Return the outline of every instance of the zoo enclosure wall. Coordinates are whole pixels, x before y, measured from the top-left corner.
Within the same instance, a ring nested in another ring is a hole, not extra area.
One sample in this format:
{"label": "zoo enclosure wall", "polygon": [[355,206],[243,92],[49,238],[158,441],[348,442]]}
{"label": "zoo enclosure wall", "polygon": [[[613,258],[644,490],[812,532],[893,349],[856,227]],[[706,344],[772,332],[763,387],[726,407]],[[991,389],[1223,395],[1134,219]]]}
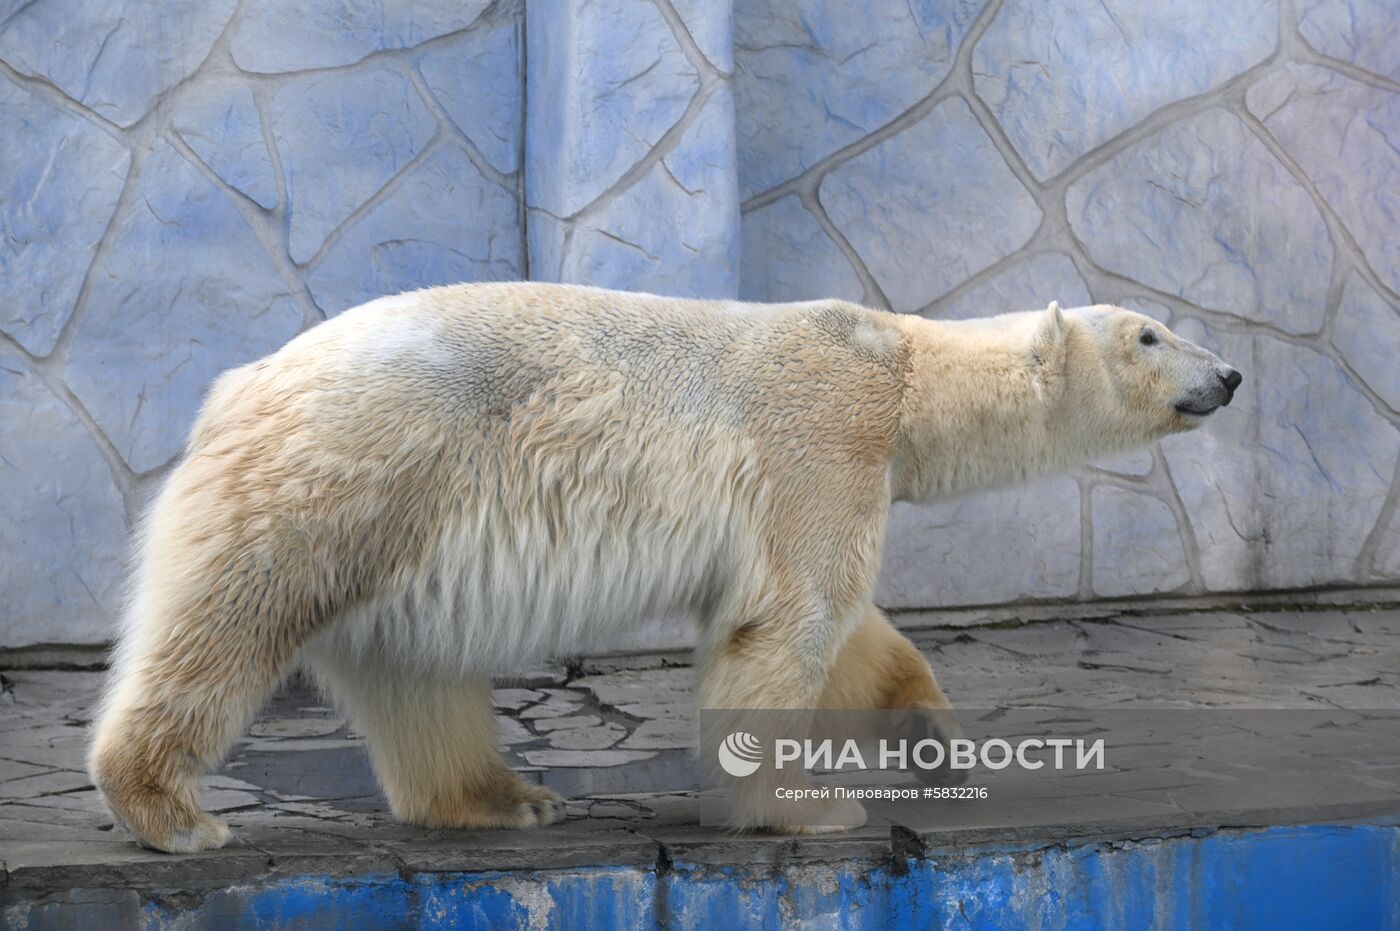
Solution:
{"label": "zoo enclosure wall", "polygon": [[[217,372],[265,354],[320,320],[381,294],[460,280],[562,280],[688,296],[778,301],[833,296],[929,317],[962,318],[1045,305],[1114,302],[1154,315],[1247,373],[1238,401],[1201,432],[1022,488],[924,508],[896,507],[877,601],[892,608],[1182,597],[1337,587],[1362,591],[1400,584],[1400,146],[1400,16],[1376,0],[1253,0],[1207,5],[1126,0],[1047,5],[1027,0],[764,0],[737,4],[674,0],[385,2],[374,17],[326,1],[115,2],[81,9],[30,3],[0,22],[0,385],[0,647],[108,640],[118,608],[132,526],[180,447],[203,392]],[[680,639],[680,627],[663,620],[647,643]]]}

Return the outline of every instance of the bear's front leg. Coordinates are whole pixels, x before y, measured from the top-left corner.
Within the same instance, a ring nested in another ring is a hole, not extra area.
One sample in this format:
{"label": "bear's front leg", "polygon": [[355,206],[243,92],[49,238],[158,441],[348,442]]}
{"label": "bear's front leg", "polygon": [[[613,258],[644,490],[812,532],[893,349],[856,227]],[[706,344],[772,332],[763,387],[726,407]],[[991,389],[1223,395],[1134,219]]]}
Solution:
{"label": "bear's front leg", "polygon": [[505,764],[497,748],[497,733],[489,679],[463,681],[394,666],[374,656],[351,657],[317,654],[306,659],[313,672],[366,737],[371,762],[395,816],[405,822],[428,828],[525,828],[552,824],[565,818],[565,801],[550,789],[528,782]]}

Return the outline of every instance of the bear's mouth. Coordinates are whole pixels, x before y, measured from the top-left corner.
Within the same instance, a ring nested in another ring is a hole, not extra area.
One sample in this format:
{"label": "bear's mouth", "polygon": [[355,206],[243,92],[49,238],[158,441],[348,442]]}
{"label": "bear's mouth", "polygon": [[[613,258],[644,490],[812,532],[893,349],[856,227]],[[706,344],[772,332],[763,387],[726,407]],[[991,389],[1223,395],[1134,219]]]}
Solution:
{"label": "bear's mouth", "polygon": [[1180,414],[1189,416],[1202,418],[1209,415],[1219,408],[1219,405],[1214,405],[1194,404],[1187,402],[1178,402],[1175,406],[1175,410]]}

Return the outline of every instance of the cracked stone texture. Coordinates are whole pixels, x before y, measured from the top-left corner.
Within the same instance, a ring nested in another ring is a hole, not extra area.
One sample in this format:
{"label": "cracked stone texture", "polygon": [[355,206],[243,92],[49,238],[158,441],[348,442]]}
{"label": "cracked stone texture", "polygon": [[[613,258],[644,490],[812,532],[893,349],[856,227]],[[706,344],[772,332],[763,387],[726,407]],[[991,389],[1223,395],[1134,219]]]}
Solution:
{"label": "cracked stone texture", "polygon": [[[517,223],[516,194],[485,178],[461,149],[446,144],[430,153],[381,201],[357,223],[349,228],[308,275],[307,284],[318,305],[330,315],[387,294],[464,281],[520,279],[523,265]],[[462,217],[472,216],[474,223],[464,228]]]}
{"label": "cracked stone texture", "polygon": [[41,77],[94,112],[122,126],[130,126],[147,113],[161,94],[192,74],[204,60],[236,7],[236,0],[178,0],[161,3],[111,3],[104,0],[79,0],[59,5],[33,2],[6,5],[5,19],[0,24],[0,59],[21,73]]}
{"label": "cracked stone texture", "polygon": [[934,316],[946,319],[968,319],[982,317],[1013,310],[1042,309],[1055,299],[1064,307],[1088,306],[1094,303],[1088,288],[1069,257],[1061,253],[1045,253],[1015,263],[956,297],[936,303]]}
{"label": "cracked stone texture", "polygon": [[164,464],[180,450],[206,387],[218,373],[273,351],[295,335],[302,321],[301,311],[246,222],[223,193],[169,145],[160,141],[148,156],[135,189],[132,208],[116,225],[109,250],[99,258],[96,278],[68,360],[66,381],[132,469],[140,473]]}
{"label": "cracked stone texture", "polygon": [[941,104],[919,123],[831,171],[820,184],[820,202],[869,268],[896,311],[917,310],[972,275],[1025,245],[1041,220],[1041,210],[1006,165],[964,101],[954,99]]}
{"label": "cracked stone texture", "polygon": [[1325,54],[1354,64],[1372,72],[1400,81],[1400,21],[1393,0],[1302,0],[1299,5],[1299,32],[1312,47]]}
{"label": "cracked stone texture", "polygon": [[[759,0],[735,5],[736,86],[741,190],[745,197],[765,190],[812,167],[824,157],[888,123],[927,94],[948,74],[959,45],[979,5],[967,2],[908,3],[903,0],[876,0],[857,9],[842,0]],[[858,17],[861,28],[852,28],[852,17]]]}
{"label": "cracked stone texture", "polygon": [[1400,574],[1400,506],[1390,512],[1388,520],[1378,527],[1376,558],[1372,573],[1375,578],[1392,578]]}
{"label": "cracked stone texture", "polygon": [[715,54],[718,30],[728,30],[729,9],[674,6],[657,0],[597,0],[581,4],[538,3],[527,6],[530,38],[528,88],[527,137],[524,172],[531,276],[538,280],[566,281],[684,296],[733,297],[738,293],[739,209],[734,160],[734,101],[725,56]]}
{"label": "cracked stone texture", "polygon": [[1124,475],[1145,476],[1152,470],[1154,463],[1153,455],[1151,450],[1137,450],[1094,463],[1097,467]]}
{"label": "cracked stone texture", "polygon": [[[726,88],[713,95],[677,145],[625,193],[578,223],[558,277],[564,280],[664,294],[725,296],[736,292],[738,279],[738,200],[733,188],[733,99]],[[657,223],[659,217],[674,218],[676,222]]]}
{"label": "cracked stone texture", "polygon": [[[264,353],[330,314],[382,293],[447,281],[532,276],[696,296],[783,301],[831,296],[953,320],[1060,303],[1118,302],[1215,340],[1247,376],[1242,400],[1197,433],[1035,487],[896,515],[879,597],[893,607],[1221,592],[1283,585],[1400,583],[1400,494],[1395,467],[1400,371],[1393,363],[1400,300],[1397,17],[1389,0],[1299,0],[1279,13],[1265,0],[1215,7],[934,0],[860,7],[839,0],[502,2],[182,3],[160,7],[80,2],[17,4],[0,26],[0,352],[44,388],[36,396],[7,377],[0,404],[61,425],[47,471],[21,433],[29,472],[0,476],[21,494],[26,553],[8,536],[1,556],[27,579],[84,579],[102,602],[128,546],[122,527],[140,514],[216,371]],[[113,623],[75,593],[55,612],[48,580],[0,605],[0,646],[104,637]],[[644,642],[664,647],[688,637],[682,622],[657,619]],[[678,706],[638,699],[624,712],[670,722]],[[92,475],[91,502],[68,493],[74,475]]]}
{"label": "cracked stone texture", "polygon": [[1234,313],[1297,334],[1320,330],[1326,309],[1327,289],[1333,253],[1322,216],[1306,190],[1234,114],[1217,108],[1179,122],[1126,151],[1068,188],[1067,206],[1071,225],[1095,261],[1109,269],[1202,307]]}
{"label": "cracked stone texture", "polygon": [[515,171],[520,158],[522,87],[519,71],[521,24],[517,8],[507,3],[507,15],[473,30],[456,43],[427,51],[419,59],[418,68],[429,89],[445,110],[456,128],[468,137],[498,171],[507,173]]}
{"label": "cracked stone texture", "polygon": [[1077,591],[1081,559],[1079,487],[1068,477],[1050,477],[1025,486],[922,507],[898,503],[892,510],[881,577],[876,594],[877,603],[958,605],[1014,602],[1030,598],[1068,597]]}
{"label": "cracked stone texture", "polygon": [[[55,632],[80,640],[106,638],[119,603],[124,571],[127,530],[122,497],[94,440],[68,407],[43,384],[39,374],[15,354],[0,347],[0,500],[5,501],[0,528],[0,546],[7,556],[0,560],[0,587],[10,605],[0,617],[0,643],[21,643],[54,638]],[[41,619],[62,618],[62,624],[38,625]]]}
{"label": "cracked stone texture", "polygon": [[[30,902],[73,890],[162,888],[179,874],[185,901],[292,876],[492,870],[494,887],[505,889],[526,871],[580,866],[719,866],[845,860],[862,850],[888,864],[893,824],[913,833],[927,850],[962,855],[976,843],[1035,845],[1081,838],[1149,840],[1190,830],[1357,819],[1388,824],[1400,809],[1394,751],[1400,718],[1400,617],[1395,610],[1288,610],[1104,616],[1095,620],[911,631],[911,638],[933,665],[971,737],[1048,733],[1105,737],[1107,768],[1098,774],[972,770],[970,784],[987,786],[992,801],[870,808],[873,823],[865,830],[826,839],[744,834],[699,824],[703,811],[689,715],[695,697],[689,660],[671,653],[581,659],[548,690],[501,689],[498,716],[510,765],[569,799],[567,821],[535,831],[426,830],[394,822],[371,771],[363,742],[296,677],[274,697],[219,771],[204,778],[200,802],[229,821],[238,840],[219,851],[187,856],[144,852],[109,817],[84,771],[88,724],[103,676],[90,672],[0,668],[0,885],[12,924]],[[638,698],[655,705],[686,707],[684,720],[641,719],[625,709]],[[571,721],[526,716],[527,710],[553,701],[588,710]],[[857,778],[857,786],[908,779]]]}
{"label": "cracked stone texture", "polygon": [[488,5],[490,0],[416,0],[412,4],[387,0],[307,0],[254,0],[247,5],[229,44],[234,59],[241,68],[255,72],[282,72],[350,65],[380,50],[407,48],[470,26]]}
{"label": "cracked stone texture", "polygon": [[1030,170],[1040,179],[1059,173],[1085,153],[1137,123],[1164,104],[1204,92],[1266,58],[1277,44],[1278,6],[1276,0],[1238,0],[1211,10],[1209,26],[1203,25],[1196,11],[1176,4],[1118,0],[1047,4],[1031,0],[1008,0],[978,45],[972,63],[976,92],[987,103]]}
{"label": "cracked stone texture", "polygon": [[363,203],[418,154],[438,129],[435,120],[409,79],[390,67],[366,69],[347,76],[318,75],[285,85],[270,103],[270,121],[282,156],[290,204],[289,250],[293,260],[301,263],[312,257],[327,238]]}
{"label": "cracked stone texture", "polygon": [[1391,290],[1400,290],[1400,239],[1395,234],[1396,217],[1400,217],[1400,95],[1363,84],[1322,68],[1309,65],[1292,65],[1251,87],[1247,100],[1250,110],[1259,116],[1341,218],[1374,270]]}
{"label": "cracked stone texture", "polygon": [[[1361,548],[1375,524],[1392,483],[1400,448],[1400,436],[1335,362],[1317,350],[1266,335],[1245,336],[1187,320],[1177,330],[1226,358],[1245,360],[1257,376],[1245,382],[1233,405],[1221,412],[1218,429],[1169,438],[1161,443],[1203,555],[1199,567],[1208,590],[1241,590],[1297,587],[1333,583],[1353,576]],[[1242,457],[1236,448],[1243,437],[1258,453]]]}
{"label": "cracked stone texture", "polygon": [[1394,410],[1400,410],[1400,379],[1395,375],[1400,362],[1400,311],[1353,272],[1346,281],[1332,339],[1353,371]]}
{"label": "cracked stone texture", "polygon": [[251,90],[244,86],[213,87],[207,95],[187,99],[172,120],[172,127],[205,163],[228,184],[250,197],[263,207],[271,208],[277,205],[277,188],[274,168],[263,132],[260,113]]}
{"label": "cracked stone texture", "polygon": [[1111,485],[1099,485],[1092,493],[1094,591],[1100,595],[1114,597],[1141,595],[1178,589],[1190,580],[1190,573],[1175,516],[1167,504],[1155,496]]}
{"label": "cracked stone texture", "polygon": [[0,158],[0,298],[0,330],[34,354],[47,354],[72,310],[82,283],[82,271],[90,262],[111,217],[126,178],[130,157],[126,148],[91,123],[52,106],[9,83],[0,81],[0,138],[6,139]]}
{"label": "cracked stone texture", "polygon": [[532,24],[528,99],[540,102],[527,112],[533,144],[527,151],[527,198],[529,205],[563,219],[595,201],[648,153],[681,117],[698,88],[700,79],[652,0],[589,0],[576,6],[553,0],[528,4]]}
{"label": "cracked stone texture", "polygon": [[862,282],[838,247],[822,229],[817,219],[804,207],[796,196],[787,196],[745,215],[741,229],[741,298],[754,301],[807,300],[831,297],[860,302],[865,294]]}
{"label": "cracked stone texture", "polygon": [[731,4],[714,2],[710,0],[670,0],[670,4],[680,17],[686,30],[710,65],[723,74],[730,74],[734,68],[733,32],[735,14]]}

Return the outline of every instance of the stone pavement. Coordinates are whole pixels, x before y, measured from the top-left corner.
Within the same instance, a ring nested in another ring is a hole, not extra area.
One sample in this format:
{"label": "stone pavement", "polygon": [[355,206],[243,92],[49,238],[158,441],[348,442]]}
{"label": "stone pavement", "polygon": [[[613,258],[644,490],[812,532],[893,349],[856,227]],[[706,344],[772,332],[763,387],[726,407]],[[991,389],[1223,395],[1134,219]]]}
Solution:
{"label": "stone pavement", "polygon": [[1400,608],[1149,615],[913,632],[951,697],[963,708],[1010,710],[964,713],[971,737],[1003,720],[1013,725],[1078,722],[1083,734],[1109,734],[1109,772],[1031,778],[1027,773],[975,771],[971,784],[992,786],[990,800],[872,809],[871,824],[855,833],[801,839],[728,833],[698,826],[697,767],[689,755],[693,673],[684,654],[612,656],[543,667],[500,683],[496,695],[501,735],[513,764],[570,798],[568,821],[530,832],[424,831],[391,821],[352,726],[295,679],[266,708],[220,772],[205,781],[204,805],[230,820],[238,839],[222,852],[174,857],[140,849],[110,820],[83,770],[86,727],[101,676],[98,672],[19,669],[3,672],[0,706],[0,902],[22,902],[70,888],[200,889],[302,874],[567,868],[592,865],[656,867],[684,861],[712,865],[909,856],[985,843],[1061,844],[1071,839],[1167,837],[1228,827],[1359,819],[1390,823],[1400,811]]}

